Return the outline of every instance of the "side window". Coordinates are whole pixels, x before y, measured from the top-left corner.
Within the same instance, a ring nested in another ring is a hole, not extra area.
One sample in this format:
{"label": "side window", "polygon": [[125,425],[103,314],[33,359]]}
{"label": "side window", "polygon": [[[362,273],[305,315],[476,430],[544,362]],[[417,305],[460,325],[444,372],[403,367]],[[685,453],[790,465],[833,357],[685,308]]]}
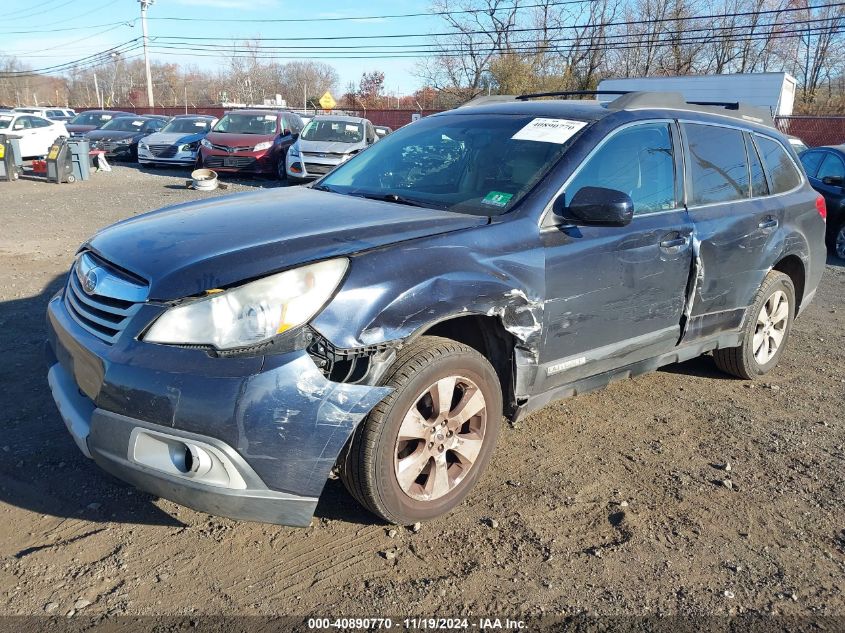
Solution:
{"label": "side window", "polygon": [[31,117],[27,116],[22,116],[17,119],[14,124],[13,130],[23,130],[32,128],[31,121]]}
{"label": "side window", "polygon": [[634,203],[634,214],[640,214],[677,208],[675,166],[672,135],[669,123],[645,123],[624,129],[610,137],[606,143],[587,161],[567,188],[566,195],[569,201],[583,186],[601,187],[621,191],[629,195]]}
{"label": "side window", "polygon": [[366,123],[366,131],[367,143],[370,144],[374,143],[376,140],[376,136],[374,128],[371,123]]}
{"label": "side window", "polygon": [[689,150],[689,164],[690,186],[689,198],[691,205],[700,205],[727,202],[747,198],[749,194],[749,174],[742,131],[736,129],[702,124],[684,124]]}
{"label": "side window", "polygon": [[801,154],[799,158],[807,174],[812,177],[815,177],[820,164],[825,155],[823,152],[813,151],[809,151]]}
{"label": "side window", "polygon": [[766,179],[762,164],[756,149],[751,139],[750,134],[744,134],[747,155],[750,169],[751,185],[751,195],[754,197],[765,196],[769,193]]}
{"label": "side window", "polygon": [[52,117],[63,117],[64,115],[63,111],[57,110],[51,110],[47,112],[47,116]]}
{"label": "side window", "polygon": [[775,194],[789,191],[800,184],[801,178],[799,173],[786,151],[780,143],[770,138],[755,134],[754,140],[767,173],[771,193]]}
{"label": "side window", "polygon": [[819,180],[826,178],[837,178],[841,181],[845,181],[845,165],[839,157],[831,153],[826,153],[826,154],[819,168],[817,176]]}

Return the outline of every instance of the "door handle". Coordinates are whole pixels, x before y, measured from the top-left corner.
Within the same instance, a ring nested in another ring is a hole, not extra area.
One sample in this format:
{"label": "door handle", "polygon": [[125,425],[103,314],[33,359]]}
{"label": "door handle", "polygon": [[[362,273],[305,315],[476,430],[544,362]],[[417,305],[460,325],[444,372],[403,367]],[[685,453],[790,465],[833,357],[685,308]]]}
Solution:
{"label": "door handle", "polygon": [[758,223],[758,227],[762,229],[774,228],[778,226],[778,220],[773,218],[768,218]]}
{"label": "door handle", "polygon": [[675,238],[665,239],[658,244],[662,248],[670,248],[677,247],[685,245],[687,241],[685,237],[679,237]]}

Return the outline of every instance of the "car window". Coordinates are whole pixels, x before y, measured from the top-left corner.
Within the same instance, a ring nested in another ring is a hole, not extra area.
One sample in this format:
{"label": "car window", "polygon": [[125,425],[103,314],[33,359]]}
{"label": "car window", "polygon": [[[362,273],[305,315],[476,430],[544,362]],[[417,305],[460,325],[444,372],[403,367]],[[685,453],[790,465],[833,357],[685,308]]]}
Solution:
{"label": "car window", "polygon": [[51,110],[47,112],[47,115],[53,117],[61,117],[65,116],[63,112],[59,110]]}
{"label": "car window", "polygon": [[758,154],[749,134],[744,134],[747,154],[750,169],[751,183],[751,196],[756,197],[768,195],[769,192],[764,170]]}
{"label": "car window", "polygon": [[689,200],[691,205],[700,205],[720,203],[743,199],[749,197],[749,173],[742,131],[731,128],[701,124],[684,124],[689,152]]}
{"label": "car window", "polygon": [[15,122],[13,126],[13,130],[19,130],[30,129],[32,126],[31,121],[31,117],[27,116],[23,116],[18,118]]}
{"label": "car window", "polygon": [[144,119],[137,119],[130,117],[121,117],[119,118],[113,119],[103,125],[101,129],[109,131],[134,132],[141,131],[146,122]]}
{"label": "car window", "polygon": [[38,117],[33,116],[28,118],[32,119],[31,120],[31,126],[34,128],[39,128],[48,127],[52,125],[52,124],[49,120]]}
{"label": "car window", "polygon": [[146,123],[143,128],[143,132],[152,132],[160,130],[164,126],[165,122],[161,120],[151,120]]}
{"label": "car window", "polygon": [[359,123],[346,120],[330,119],[314,119],[305,127],[300,138],[307,141],[324,142],[353,143],[360,143],[364,135],[363,126]]}
{"label": "car window", "polygon": [[[585,121],[550,120],[523,115],[453,113],[429,117],[397,131],[335,169],[320,181],[318,186],[341,194],[387,198],[396,197],[406,203],[444,209],[455,212],[485,216],[506,214],[548,173],[582,130],[590,124]],[[307,138],[308,125],[302,137]]]}
{"label": "car window", "polygon": [[817,178],[821,180],[827,177],[830,178],[837,178],[845,180],[845,165],[839,157],[831,153],[826,153],[818,171]]}
{"label": "car window", "polygon": [[278,131],[277,114],[269,114],[229,113],[224,116],[215,126],[212,131],[224,133],[266,135],[276,134]]}
{"label": "car window", "polygon": [[806,172],[810,176],[815,177],[816,173],[821,162],[824,157],[824,153],[816,151],[803,152],[799,158]]}
{"label": "car window", "polygon": [[12,116],[4,115],[0,115],[0,129],[8,129],[11,124],[12,124],[13,118]]}
{"label": "car window", "polygon": [[788,191],[798,186],[801,181],[801,177],[796,167],[782,145],[773,139],[755,133],[754,140],[767,173],[770,191],[775,194]]}
{"label": "car window", "polygon": [[583,186],[600,187],[624,192],[630,196],[634,204],[634,214],[640,214],[677,208],[674,150],[671,131],[669,123],[646,123],[626,128],[610,137],[580,170],[566,189],[566,201],[571,200]]}

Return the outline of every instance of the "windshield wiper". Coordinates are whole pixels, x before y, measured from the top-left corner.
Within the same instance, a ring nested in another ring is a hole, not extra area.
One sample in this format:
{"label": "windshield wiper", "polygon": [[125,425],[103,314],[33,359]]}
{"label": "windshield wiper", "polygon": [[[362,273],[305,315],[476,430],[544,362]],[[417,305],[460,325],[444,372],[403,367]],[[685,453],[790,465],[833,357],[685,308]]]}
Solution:
{"label": "windshield wiper", "polygon": [[369,199],[395,203],[400,204],[417,207],[426,207],[427,205],[421,203],[401,196],[393,193],[386,194],[368,193],[357,193],[350,194]]}
{"label": "windshield wiper", "polygon": [[311,186],[312,189],[322,191],[337,193],[334,189],[331,188],[326,185],[320,184],[316,184]]}

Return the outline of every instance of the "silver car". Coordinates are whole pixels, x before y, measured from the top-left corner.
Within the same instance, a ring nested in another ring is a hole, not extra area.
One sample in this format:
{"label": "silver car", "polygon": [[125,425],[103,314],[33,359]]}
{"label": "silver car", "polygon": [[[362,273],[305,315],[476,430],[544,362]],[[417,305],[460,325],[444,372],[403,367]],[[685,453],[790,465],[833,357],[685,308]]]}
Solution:
{"label": "silver car", "polygon": [[378,140],[374,127],[369,120],[358,117],[334,115],[320,115],[313,118],[304,128],[298,139],[286,153],[286,170],[289,180],[304,181],[323,176],[333,169]]}

